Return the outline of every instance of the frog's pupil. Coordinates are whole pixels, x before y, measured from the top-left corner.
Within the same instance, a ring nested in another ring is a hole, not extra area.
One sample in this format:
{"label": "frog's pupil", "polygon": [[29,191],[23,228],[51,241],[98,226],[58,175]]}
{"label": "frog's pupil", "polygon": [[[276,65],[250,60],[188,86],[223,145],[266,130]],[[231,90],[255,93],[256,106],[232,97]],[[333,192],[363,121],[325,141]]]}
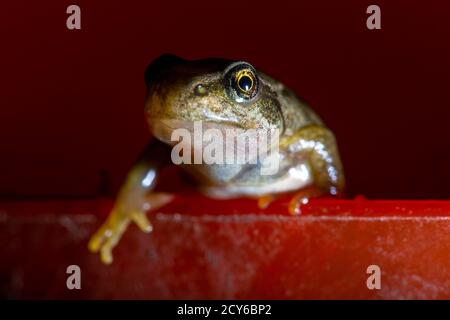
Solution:
{"label": "frog's pupil", "polygon": [[248,76],[241,76],[238,82],[239,87],[243,90],[247,92],[250,91],[253,84],[253,83],[252,79]]}

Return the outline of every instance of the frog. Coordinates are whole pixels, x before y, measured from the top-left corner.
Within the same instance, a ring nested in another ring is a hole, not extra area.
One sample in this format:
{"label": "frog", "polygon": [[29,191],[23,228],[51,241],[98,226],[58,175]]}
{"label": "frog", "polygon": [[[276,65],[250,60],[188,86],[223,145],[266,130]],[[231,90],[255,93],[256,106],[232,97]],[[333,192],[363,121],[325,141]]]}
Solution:
{"label": "frog", "polygon": [[[90,251],[100,254],[101,262],[111,264],[113,260],[112,250],[118,243],[130,223],[135,223],[142,232],[149,233],[154,229],[146,214],[154,212],[173,201],[174,193],[156,191],[161,171],[168,166],[178,165],[184,173],[191,177],[192,184],[203,194],[213,199],[254,198],[262,210],[281,195],[290,194],[291,198],[287,210],[293,215],[301,214],[301,206],[312,198],[322,196],[343,197],[345,185],[345,178],[335,136],[308,104],[282,83],[269,76],[246,61],[212,58],[189,60],[170,54],[164,54],[149,64],[144,77],[147,90],[144,111],[151,135],[150,141],[129,171],[119,191],[109,216],[89,240],[88,247]],[[211,128],[248,130],[275,130],[279,131],[277,149],[271,150],[278,160],[278,170],[271,174],[261,174],[261,161],[256,163],[226,164],[205,163],[175,164],[173,160],[173,150],[175,143],[172,136],[176,129],[184,128],[192,133],[194,122],[200,122]]]}

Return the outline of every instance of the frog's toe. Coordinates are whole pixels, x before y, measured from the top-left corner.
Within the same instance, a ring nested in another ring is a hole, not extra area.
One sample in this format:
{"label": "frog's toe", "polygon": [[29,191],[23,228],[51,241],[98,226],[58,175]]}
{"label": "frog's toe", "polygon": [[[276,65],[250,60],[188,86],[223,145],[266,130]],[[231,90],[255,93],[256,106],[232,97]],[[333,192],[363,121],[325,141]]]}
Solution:
{"label": "frog's toe", "polygon": [[101,246],[105,239],[107,230],[106,229],[104,224],[90,239],[88,245],[89,252],[90,251],[95,253],[99,251]]}
{"label": "frog's toe", "polygon": [[110,264],[113,260],[112,253],[112,249],[116,246],[127,227],[130,221],[130,218],[113,212],[110,219],[108,219],[92,237],[88,243],[88,247],[90,251],[95,253],[100,251],[100,257],[102,262],[106,264]]}
{"label": "frog's toe", "polygon": [[293,215],[300,215],[302,212],[302,207],[308,204],[309,203],[309,199],[317,197],[319,197],[323,194],[321,190],[317,188],[313,187],[308,187],[295,193],[289,203],[288,208],[290,214]]}
{"label": "frog's toe", "polygon": [[300,215],[302,211],[302,206],[308,204],[310,198],[302,194],[298,194],[292,198],[288,206],[289,213],[292,215]]}
{"label": "frog's toe", "polygon": [[145,214],[145,212],[136,211],[131,214],[131,220],[136,223],[136,224],[140,229],[142,231],[148,233],[150,233],[153,229],[152,225],[148,219]]}
{"label": "frog's toe", "polygon": [[120,238],[121,237],[117,235],[113,235],[105,240],[101,247],[100,252],[100,258],[103,263],[107,264],[111,264],[113,261],[112,249],[115,247],[118,242]]}
{"label": "frog's toe", "polygon": [[277,196],[273,194],[270,194],[259,197],[257,200],[258,200],[257,205],[258,203],[258,208],[262,210],[266,209],[272,202],[276,200]]}
{"label": "frog's toe", "polygon": [[158,193],[154,193],[148,194],[145,198],[143,208],[146,211],[153,211],[158,209],[162,207],[171,202],[174,198],[174,194],[163,192],[156,192]]}

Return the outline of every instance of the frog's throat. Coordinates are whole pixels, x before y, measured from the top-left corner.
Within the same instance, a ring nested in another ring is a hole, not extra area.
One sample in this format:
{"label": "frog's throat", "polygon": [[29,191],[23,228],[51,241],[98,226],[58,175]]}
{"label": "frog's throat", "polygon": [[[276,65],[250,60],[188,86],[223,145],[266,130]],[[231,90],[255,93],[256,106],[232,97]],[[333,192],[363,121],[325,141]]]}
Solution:
{"label": "frog's throat", "polygon": [[[240,123],[229,121],[222,121],[218,122],[213,120],[201,121],[166,119],[152,119],[149,123],[151,132],[156,138],[167,144],[172,145],[176,144],[178,141],[173,141],[173,137],[175,137],[189,133],[191,135],[198,134],[202,134],[205,130],[212,129],[218,130],[225,135],[225,131],[231,129],[243,129]],[[201,126],[201,132],[198,131]]]}

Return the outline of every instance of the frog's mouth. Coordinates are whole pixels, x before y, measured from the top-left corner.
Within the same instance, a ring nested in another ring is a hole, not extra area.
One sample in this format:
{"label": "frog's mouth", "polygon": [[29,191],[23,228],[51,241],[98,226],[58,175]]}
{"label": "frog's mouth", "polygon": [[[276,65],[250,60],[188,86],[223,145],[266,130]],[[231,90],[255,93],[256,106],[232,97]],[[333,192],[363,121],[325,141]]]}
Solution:
{"label": "frog's mouth", "polygon": [[180,137],[187,138],[186,135],[190,135],[192,139],[196,135],[203,135],[208,130],[213,129],[220,132],[224,138],[232,130],[244,130],[243,126],[237,122],[220,120],[220,122],[215,120],[199,121],[186,120],[164,119],[155,120],[149,121],[152,134],[159,140],[169,145],[176,145],[180,139]]}

